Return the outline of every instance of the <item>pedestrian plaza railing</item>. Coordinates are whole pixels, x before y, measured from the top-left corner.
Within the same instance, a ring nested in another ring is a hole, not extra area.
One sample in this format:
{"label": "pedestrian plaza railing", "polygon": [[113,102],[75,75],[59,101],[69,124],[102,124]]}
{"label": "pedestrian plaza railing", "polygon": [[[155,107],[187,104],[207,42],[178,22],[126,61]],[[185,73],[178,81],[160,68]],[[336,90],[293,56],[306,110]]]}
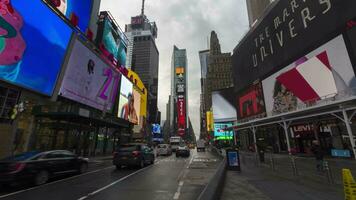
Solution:
{"label": "pedestrian plaza railing", "polygon": [[314,158],[310,157],[288,156],[289,155],[271,154],[267,153],[264,157],[264,161],[262,162],[257,154],[248,152],[241,152],[241,160],[242,164],[247,165],[253,165],[269,169],[271,172],[275,172],[280,176],[289,178],[293,177],[306,180],[316,181],[322,183],[326,183],[339,185],[343,185],[342,170],[344,168],[350,169],[353,174],[356,174],[356,161],[352,160],[332,159],[327,159],[323,160],[321,168],[317,169],[317,162]]}

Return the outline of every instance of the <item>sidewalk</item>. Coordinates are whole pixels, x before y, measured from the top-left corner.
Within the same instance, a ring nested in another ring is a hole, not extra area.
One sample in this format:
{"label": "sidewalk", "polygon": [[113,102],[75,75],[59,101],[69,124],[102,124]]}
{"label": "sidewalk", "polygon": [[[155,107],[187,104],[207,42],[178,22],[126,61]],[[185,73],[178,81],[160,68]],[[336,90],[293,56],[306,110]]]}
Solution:
{"label": "sidewalk", "polygon": [[228,171],[226,177],[223,192],[220,200],[231,200],[235,199],[242,200],[317,200],[325,199],[330,200],[339,200],[344,198],[342,188],[338,185],[319,184],[312,181],[307,182],[303,179],[303,183],[297,179],[281,177],[267,168],[259,167],[249,164],[247,165],[242,163],[242,172],[238,172]]}

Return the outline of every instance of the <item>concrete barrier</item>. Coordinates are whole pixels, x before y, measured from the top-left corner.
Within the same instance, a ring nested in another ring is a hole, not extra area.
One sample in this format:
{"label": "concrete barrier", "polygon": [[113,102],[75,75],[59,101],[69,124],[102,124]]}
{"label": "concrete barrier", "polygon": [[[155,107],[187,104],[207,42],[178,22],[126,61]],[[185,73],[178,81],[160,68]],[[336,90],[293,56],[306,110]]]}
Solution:
{"label": "concrete barrier", "polygon": [[227,167],[226,157],[223,156],[218,149],[217,149],[213,147],[211,149],[213,153],[222,158],[223,158],[213,177],[209,180],[209,182],[205,187],[201,194],[199,195],[198,200],[215,200],[220,199],[220,197],[222,193],[226,175],[226,171]]}

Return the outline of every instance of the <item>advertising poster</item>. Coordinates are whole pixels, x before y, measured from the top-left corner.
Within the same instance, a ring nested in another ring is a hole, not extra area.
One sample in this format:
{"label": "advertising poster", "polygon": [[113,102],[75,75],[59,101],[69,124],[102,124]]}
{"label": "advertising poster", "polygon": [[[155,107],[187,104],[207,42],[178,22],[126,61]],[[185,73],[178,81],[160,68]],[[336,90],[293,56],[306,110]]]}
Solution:
{"label": "advertising poster", "polygon": [[233,88],[228,88],[230,89],[226,89],[212,92],[212,105],[214,122],[220,122],[235,121],[236,119],[236,115],[235,98]]}
{"label": "advertising poster", "polygon": [[185,99],[183,98],[178,98],[177,103],[177,108],[178,114],[177,119],[178,125],[177,123],[178,130],[178,134],[181,136],[185,134],[186,123],[186,119],[185,104]]}
{"label": "advertising poster", "polygon": [[46,95],[51,96],[56,83],[57,78],[61,68],[71,36],[72,32],[71,28],[64,22],[40,0],[22,1],[24,0],[0,0],[0,79],[11,83]]}
{"label": "advertising poster", "polygon": [[100,58],[81,42],[77,39],[73,46],[67,67],[60,90],[59,95],[80,103],[93,107],[100,110],[106,110],[108,111],[112,109],[116,99],[121,76],[119,72],[103,62]]}
{"label": "advertising poster", "polygon": [[78,27],[84,32],[86,31],[89,25],[90,21],[92,8],[93,0],[47,0],[51,6],[59,10],[62,14],[66,16],[67,19],[70,19],[72,13],[74,13],[78,18]]}
{"label": "advertising poster", "polygon": [[239,166],[238,156],[237,152],[228,152],[228,156],[229,166]]}
{"label": "advertising poster", "polygon": [[134,109],[135,113],[136,111],[135,115],[132,116],[129,120],[133,123],[137,125],[141,125],[140,118],[140,112],[141,100],[141,96],[139,92],[134,89],[133,90]]}
{"label": "advertising poster", "polygon": [[233,125],[233,123],[214,123],[214,137],[218,139],[232,139],[233,137],[233,132],[234,134],[233,130],[223,130],[229,127],[232,127]]}
{"label": "advertising poster", "polygon": [[353,95],[352,90],[356,85],[355,75],[345,44],[343,37],[340,35],[332,40],[292,63],[263,81],[263,88],[266,105],[266,109],[269,116],[286,112],[297,110],[297,108],[303,108],[305,105],[316,104],[322,100],[330,98],[339,99],[346,98]]}
{"label": "advertising poster", "polygon": [[244,90],[240,91],[237,95],[237,118],[240,119],[244,119],[254,117],[254,118],[259,117],[264,117],[266,113],[265,112],[265,105],[263,97],[263,93],[261,83],[256,83]]}
{"label": "advertising poster", "polygon": [[138,118],[137,113],[134,106],[135,98],[133,95],[133,85],[130,81],[130,80],[123,76],[122,77],[120,89],[120,95],[118,109],[118,117],[131,122],[132,123],[137,124],[138,122]]}

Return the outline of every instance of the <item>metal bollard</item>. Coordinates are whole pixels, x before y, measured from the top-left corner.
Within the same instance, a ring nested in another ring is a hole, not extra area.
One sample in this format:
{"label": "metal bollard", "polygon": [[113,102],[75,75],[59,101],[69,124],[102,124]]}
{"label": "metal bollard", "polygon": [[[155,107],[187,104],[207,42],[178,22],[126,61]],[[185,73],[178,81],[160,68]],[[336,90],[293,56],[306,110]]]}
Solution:
{"label": "metal bollard", "polygon": [[333,184],[333,179],[332,175],[329,165],[330,164],[326,161],[324,161],[323,164],[324,165],[323,168],[326,173],[326,174],[328,181],[329,184]]}
{"label": "metal bollard", "polygon": [[295,158],[294,156],[291,156],[291,161],[293,173],[294,176],[298,176],[298,172],[296,163]]}
{"label": "metal bollard", "polygon": [[272,153],[270,157],[271,167],[272,171],[275,171],[275,165],[273,155]]}

